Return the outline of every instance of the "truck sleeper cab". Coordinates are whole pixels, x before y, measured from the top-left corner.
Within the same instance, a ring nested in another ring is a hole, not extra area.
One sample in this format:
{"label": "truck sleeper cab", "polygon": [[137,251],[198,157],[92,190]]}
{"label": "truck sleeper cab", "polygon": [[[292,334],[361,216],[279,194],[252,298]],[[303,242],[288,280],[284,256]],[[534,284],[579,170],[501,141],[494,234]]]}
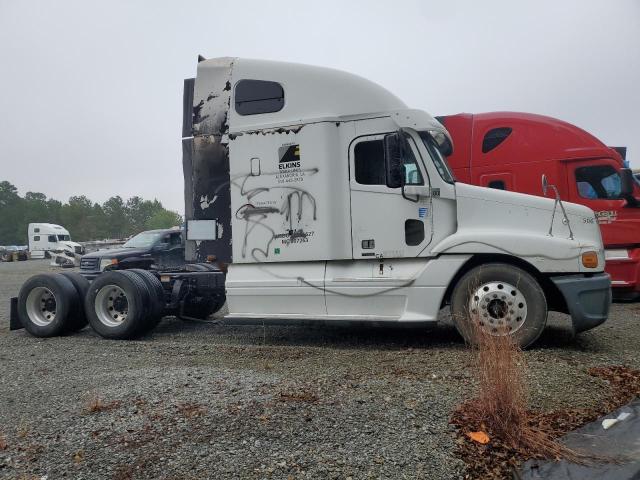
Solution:
{"label": "truck sleeper cab", "polygon": [[556,186],[563,200],[584,205],[594,210],[602,233],[606,260],[606,271],[611,275],[613,292],[616,297],[631,299],[640,297],[640,184],[634,181],[621,156],[625,149],[615,149],[607,146],[590,134],[573,125],[554,118],[527,113],[507,112],[474,113],[438,117],[453,138],[456,148],[447,159],[458,179],[476,185],[542,196],[539,178],[543,174]]}
{"label": "truck sleeper cab", "polygon": [[84,253],[84,247],[78,243],[72,241],[68,230],[59,225],[47,223],[30,223],[28,226],[28,242],[31,258],[49,258],[52,253],[65,254],[72,259]]}
{"label": "truck sleeper cab", "polygon": [[[312,66],[236,58],[199,60],[196,79],[185,80],[183,132],[183,169],[185,177],[186,262],[216,262],[220,270],[188,274],[156,272],[173,307],[184,292],[201,293],[208,288],[227,300],[230,318],[388,321],[408,323],[435,322],[442,307],[450,303],[457,329],[471,342],[474,327],[492,334],[510,334],[524,347],[535,341],[543,330],[549,308],[570,313],[575,332],[590,329],[606,320],[610,301],[610,280],[604,269],[604,250],[593,212],[584,206],[564,203],[565,215],[556,212],[554,200],[456,183],[442,153],[453,148],[447,130],[426,112],[408,109],[401,100],[375,83],[344,72]],[[108,272],[97,277],[85,299],[85,310],[93,327],[108,338],[123,338],[136,333],[129,316],[143,302],[120,276],[127,272]],[[16,308],[23,322],[29,320],[20,297]]]}

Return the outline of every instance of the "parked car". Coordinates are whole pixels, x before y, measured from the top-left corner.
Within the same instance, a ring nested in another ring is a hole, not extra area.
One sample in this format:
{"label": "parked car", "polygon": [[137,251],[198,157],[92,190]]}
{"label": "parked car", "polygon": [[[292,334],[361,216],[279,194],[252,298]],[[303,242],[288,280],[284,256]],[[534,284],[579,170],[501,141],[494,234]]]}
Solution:
{"label": "parked car", "polygon": [[80,273],[88,279],[92,279],[105,270],[118,270],[136,268],[148,269],[152,268],[161,268],[168,269],[178,267],[184,264],[184,242],[181,230],[171,229],[143,231],[132,237],[121,248],[99,250],[82,256],[80,263]]}
{"label": "parked car", "polygon": [[29,254],[27,249],[21,246],[7,246],[2,248],[0,251],[0,258],[3,262],[22,261],[29,259]]}

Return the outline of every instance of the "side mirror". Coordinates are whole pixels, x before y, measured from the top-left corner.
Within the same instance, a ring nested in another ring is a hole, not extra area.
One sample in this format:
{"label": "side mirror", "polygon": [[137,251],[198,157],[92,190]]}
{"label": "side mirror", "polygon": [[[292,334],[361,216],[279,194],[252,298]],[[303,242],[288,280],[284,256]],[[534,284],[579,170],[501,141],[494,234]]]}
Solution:
{"label": "side mirror", "polygon": [[620,169],[620,178],[621,182],[620,189],[620,193],[621,197],[627,201],[627,206],[634,207],[638,206],[638,202],[633,194],[635,181],[633,173],[631,169],[627,168]]}
{"label": "side mirror", "polygon": [[392,134],[388,134],[384,138],[385,165],[386,171],[386,183],[388,188],[397,188],[403,186],[405,178],[404,164],[403,159],[403,141],[402,134],[400,132]]}
{"label": "side mirror", "polygon": [[632,170],[628,168],[624,168],[620,170],[621,186],[621,196],[625,198],[632,196],[633,192],[634,179]]}
{"label": "side mirror", "polygon": [[546,197],[549,186],[548,181],[546,174],[543,174],[542,177],[541,181],[542,183],[542,190],[544,197],[545,195]]}

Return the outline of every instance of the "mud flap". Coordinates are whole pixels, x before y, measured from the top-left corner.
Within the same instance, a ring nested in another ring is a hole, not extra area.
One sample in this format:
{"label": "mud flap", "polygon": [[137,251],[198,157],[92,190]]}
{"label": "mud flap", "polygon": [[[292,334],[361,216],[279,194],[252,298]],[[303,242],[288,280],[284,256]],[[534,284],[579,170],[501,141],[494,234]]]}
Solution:
{"label": "mud flap", "polygon": [[10,330],[16,330],[24,328],[20,320],[18,313],[18,297],[11,297],[10,302]]}

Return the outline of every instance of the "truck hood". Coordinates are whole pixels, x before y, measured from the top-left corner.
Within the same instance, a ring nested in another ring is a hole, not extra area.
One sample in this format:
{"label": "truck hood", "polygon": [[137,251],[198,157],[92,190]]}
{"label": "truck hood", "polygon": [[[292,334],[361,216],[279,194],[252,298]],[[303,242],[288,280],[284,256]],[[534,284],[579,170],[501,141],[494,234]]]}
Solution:
{"label": "truck hood", "polygon": [[[542,271],[570,272],[589,271],[593,273],[604,269],[604,252],[600,230],[593,211],[587,207],[563,201],[569,222],[568,226],[560,205],[554,206],[554,199],[470,185],[456,182],[456,196],[458,228],[456,232],[435,246],[434,251],[445,253],[494,253],[510,255],[525,259]],[[599,265],[597,269],[585,270],[580,261],[581,254],[589,250],[598,252]]]}
{"label": "truck hood", "polygon": [[113,249],[104,249],[89,253],[83,256],[83,258],[115,258],[120,259],[149,253],[149,249],[135,248],[117,248]]}

